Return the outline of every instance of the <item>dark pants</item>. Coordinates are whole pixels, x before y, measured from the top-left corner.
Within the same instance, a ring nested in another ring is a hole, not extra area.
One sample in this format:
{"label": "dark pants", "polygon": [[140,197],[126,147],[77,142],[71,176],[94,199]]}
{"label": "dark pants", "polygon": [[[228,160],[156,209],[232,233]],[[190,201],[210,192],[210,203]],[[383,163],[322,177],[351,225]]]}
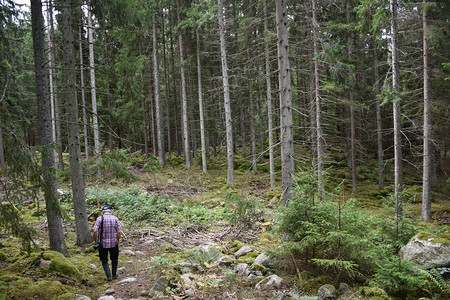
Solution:
{"label": "dark pants", "polygon": [[99,256],[102,263],[108,263],[108,253],[110,254],[110,258],[113,265],[115,264],[117,265],[119,253],[119,247],[117,244],[115,247],[111,248],[106,248],[100,247],[99,250]]}
{"label": "dark pants", "polygon": [[108,253],[109,253],[112,265],[112,279],[118,278],[117,277],[117,270],[119,251],[119,247],[117,244],[115,247],[111,248],[102,248],[104,247],[99,248],[99,256],[103,266],[105,273],[108,278],[108,281],[111,281],[111,275],[108,263]]}

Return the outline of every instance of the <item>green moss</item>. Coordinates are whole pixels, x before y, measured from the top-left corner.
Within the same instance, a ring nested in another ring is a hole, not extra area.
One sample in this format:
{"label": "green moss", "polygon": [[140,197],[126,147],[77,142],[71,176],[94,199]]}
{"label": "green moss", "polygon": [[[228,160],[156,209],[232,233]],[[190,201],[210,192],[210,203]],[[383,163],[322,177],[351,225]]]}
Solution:
{"label": "green moss", "polygon": [[6,289],[6,294],[7,298],[22,299],[58,299],[58,296],[68,293],[68,287],[64,286],[61,282],[57,281],[40,281],[34,282],[30,281],[20,281],[12,282]]}
{"label": "green moss", "polygon": [[386,292],[382,289],[377,287],[369,287],[365,286],[360,289],[360,292],[364,299],[375,300],[386,300],[390,299]]}
{"label": "green moss", "polygon": [[267,271],[267,267],[266,269],[263,265],[259,264],[254,264],[253,266],[252,264],[252,269],[256,271],[260,271],[264,273]]}
{"label": "green moss", "polygon": [[56,299],[58,300],[71,300],[76,299],[76,298],[75,294],[71,292],[66,292],[68,293],[65,293],[61,295]]}
{"label": "green moss", "polygon": [[234,241],[231,241],[229,245],[231,255],[232,254],[233,254],[243,247],[244,245],[245,244],[237,240],[232,240]]}
{"label": "green moss", "polygon": [[308,294],[317,293],[319,287],[325,284],[333,284],[333,283],[330,277],[326,276],[319,276],[306,281],[300,283],[300,289],[304,292]]}
{"label": "green moss", "polygon": [[50,266],[50,270],[57,272],[58,274],[67,276],[71,277],[75,276],[76,278],[80,278],[81,274],[77,267],[73,264],[70,260],[60,253],[55,251],[46,251],[42,253],[42,258],[47,260],[51,260]]}
{"label": "green moss", "polygon": [[417,234],[417,237],[422,240],[426,240],[433,239],[433,242],[438,243],[440,243],[446,245],[450,245],[450,239],[448,239],[448,236],[439,236],[435,234],[427,232],[421,232]]}
{"label": "green moss", "polygon": [[40,264],[41,258],[40,260],[40,255],[36,253],[33,253],[28,256],[17,255],[12,264],[5,269],[9,272],[22,273],[29,272],[36,268]]}

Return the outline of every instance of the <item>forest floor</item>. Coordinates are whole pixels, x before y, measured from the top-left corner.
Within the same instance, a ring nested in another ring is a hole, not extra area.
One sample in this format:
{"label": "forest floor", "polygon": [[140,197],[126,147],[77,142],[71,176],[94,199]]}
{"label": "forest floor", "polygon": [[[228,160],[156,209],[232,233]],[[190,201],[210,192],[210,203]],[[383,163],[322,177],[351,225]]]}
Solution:
{"label": "forest floor", "polygon": [[[279,183],[271,187],[267,174],[236,170],[235,186],[226,185],[226,170],[222,167],[203,174],[197,165],[188,171],[181,166],[168,166],[154,173],[147,173],[135,168],[128,168],[138,179],[130,185],[105,173],[105,179],[86,181],[87,205],[91,228],[98,213],[98,204],[119,207],[113,214],[120,216],[124,234],[120,246],[118,279],[107,282],[97,254],[90,245],[86,247],[75,246],[75,230],[71,202],[66,200],[61,204],[70,217],[63,222],[65,228],[70,260],[81,273],[77,278],[48,267],[42,253],[48,249],[48,235],[42,202],[40,212],[32,205],[23,209],[24,219],[37,230],[35,256],[24,253],[20,248],[20,241],[8,235],[3,235],[0,244],[0,299],[73,299],[75,294],[82,294],[94,299],[176,299],[295,299],[317,295],[317,290],[322,284],[331,283],[339,286],[339,282],[328,282],[323,276],[303,282],[302,289],[298,289],[298,275],[292,265],[276,270],[265,270],[265,276],[275,273],[283,279],[281,284],[259,289],[255,287],[264,277],[250,279],[246,276],[238,275],[234,267],[239,261],[234,259],[234,253],[243,245],[249,245],[256,254],[276,250],[281,243],[279,235],[274,231],[277,209],[281,204]],[[390,215],[393,208],[382,204],[384,197],[388,197],[389,189],[379,192],[375,184],[362,178],[358,200],[361,206],[370,211]],[[449,224],[449,201],[444,192],[436,193],[433,207],[435,222],[425,226],[445,226]],[[220,249],[221,254],[233,256],[232,265],[220,265],[214,262],[219,258],[199,255],[198,247],[210,245]],[[419,193],[418,187],[412,183],[409,188],[411,201],[406,204],[414,217],[420,218],[421,204],[415,200]],[[259,205],[242,212],[229,199],[230,194],[242,199],[250,199]],[[351,288],[339,299],[365,299],[359,291],[360,283],[346,282]],[[142,199],[147,199],[149,195],[163,200],[147,211]],[[60,186],[63,193],[67,193],[69,187],[67,183]],[[125,196],[115,196],[122,191],[127,191]],[[238,215],[249,216],[248,220],[240,219]],[[181,279],[180,275],[186,275],[190,280]],[[250,222],[249,227],[242,226],[245,221]],[[342,182],[338,177],[335,184]]]}

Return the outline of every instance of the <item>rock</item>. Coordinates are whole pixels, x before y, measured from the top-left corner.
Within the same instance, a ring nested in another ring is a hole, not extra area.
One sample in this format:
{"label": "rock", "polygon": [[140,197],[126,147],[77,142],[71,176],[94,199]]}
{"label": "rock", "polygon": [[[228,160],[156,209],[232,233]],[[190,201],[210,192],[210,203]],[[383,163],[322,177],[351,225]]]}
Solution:
{"label": "rock", "polygon": [[236,271],[237,275],[241,275],[248,276],[248,275],[250,272],[248,268],[248,265],[244,263],[240,263],[236,265],[234,269]]}
{"label": "rock", "polygon": [[379,299],[382,300],[386,300],[391,299],[383,289],[376,287],[369,287],[365,286],[360,288],[360,292],[364,299],[373,298]]}
{"label": "rock", "polygon": [[140,251],[136,251],[135,254],[138,255],[144,256],[146,254],[144,252]]}
{"label": "rock", "polygon": [[119,251],[121,252],[121,254],[132,256],[135,256],[135,252],[131,251],[133,250],[126,249],[124,250]]}
{"label": "rock", "polygon": [[152,294],[155,292],[164,292],[169,285],[169,281],[166,277],[162,276],[156,281],[156,282],[152,288],[150,290]]}
{"label": "rock", "polygon": [[116,270],[119,271],[124,271],[127,269],[124,267],[120,267]]}
{"label": "rock", "polygon": [[120,281],[119,283],[128,283],[137,281],[137,278],[131,277],[127,277],[129,278],[126,278]]}
{"label": "rock", "polygon": [[[261,289],[261,287],[265,287],[266,288],[274,286],[279,286],[282,280],[282,278],[274,274],[263,279],[259,282],[256,284],[255,288],[257,289]],[[266,283],[263,285],[264,281]]]}
{"label": "rock", "polygon": [[40,263],[39,267],[45,269],[49,269],[50,267],[51,260],[48,260],[42,259]]}
{"label": "rock", "polygon": [[188,289],[184,291],[185,295],[191,297],[195,297],[195,294],[193,290],[192,289]]}
{"label": "rock", "polygon": [[250,252],[252,252],[252,249],[248,246],[244,246],[240,248],[235,254],[235,258],[238,258],[245,255]]}
{"label": "rock", "polygon": [[220,266],[223,267],[227,267],[231,266],[231,265],[233,261],[232,257],[227,255],[225,255],[215,262]]}
{"label": "rock", "polygon": [[112,296],[102,296],[97,299],[99,300],[117,300]]}
{"label": "rock", "polygon": [[325,284],[318,289],[318,299],[321,300],[336,300],[337,298],[337,294],[336,290],[334,286],[329,284]]}
{"label": "rock", "polygon": [[274,260],[264,253],[261,253],[255,260],[253,264],[254,265],[261,265],[267,268],[273,268],[274,264]]}
{"label": "rock", "polygon": [[115,290],[112,288],[108,289],[105,291],[106,296],[107,295],[111,295],[115,293]]}
{"label": "rock", "polygon": [[338,289],[339,295],[343,295],[344,294],[347,292],[348,292],[349,288],[349,286],[345,283],[340,283],[339,290]]}
{"label": "rock", "polygon": [[263,273],[260,271],[255,271],[255,275],[258,276],[263,276]]}
{"label": "rock", "polygon": [[250,274],[248,277],[248,279],[253,279],[257,277],[255,274]]}
{"label": "rock", "polygon": [[75,300],[90,300],[92,299],[84,295],[79,294],[75,294]]}
{"label": "rock", "polygon": [[94,264],[90,264],[91,269],[96,270],[99,268]]}
{"label": "rock", "polygon": [[435,267],[444,267],[450,265],[450,241],[422,233],[419,233],[410,240],[407,245],[401,248],[399,253],[401,258],[404,260],[411,261],[418,266],[424,266],[428,269]]}
{"label": "rock", "polygon": [[195,285],[193,281],[189,278],[193,275],[190,273],[186,273],[188,274],[184,274],[180,276],[180,278],[183,282],[183,285],[187,287],[193,287]]}
{"label": "rock", "polygon": [[49,260],[51,261],[49,267],[49,269],[58,273],[69,276],[74,276],[80,279],[81,275],[81,274],[77,267],[67,258],[62,254],[60,252],[54,251],[46,251],[42,253],[42,258],[45,260]]}

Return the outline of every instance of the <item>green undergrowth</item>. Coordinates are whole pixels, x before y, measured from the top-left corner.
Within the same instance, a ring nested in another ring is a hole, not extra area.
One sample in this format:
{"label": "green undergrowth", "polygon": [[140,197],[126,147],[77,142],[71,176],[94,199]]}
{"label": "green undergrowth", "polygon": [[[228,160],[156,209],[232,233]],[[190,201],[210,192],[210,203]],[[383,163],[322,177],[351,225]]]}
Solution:
{"label": "green undergrowth", "polygon": [[97,197],[101,205],[109,205],[122,222],[127,223],[150,223],[163,226],[169,226],[193,224],[208,225],[218,222],[223,219],[227,208],[219,206],[212,210],[199,203],[187,201],[181,201],[175,198],[169,197],[164,197],[147,193],[146,190],[137,186],[132,186],[127,188],[118,188],[113,187],[104,189],[87,189],[86,198],[86,202],[88,206],[88,211],[95,211],[97,208]]}

